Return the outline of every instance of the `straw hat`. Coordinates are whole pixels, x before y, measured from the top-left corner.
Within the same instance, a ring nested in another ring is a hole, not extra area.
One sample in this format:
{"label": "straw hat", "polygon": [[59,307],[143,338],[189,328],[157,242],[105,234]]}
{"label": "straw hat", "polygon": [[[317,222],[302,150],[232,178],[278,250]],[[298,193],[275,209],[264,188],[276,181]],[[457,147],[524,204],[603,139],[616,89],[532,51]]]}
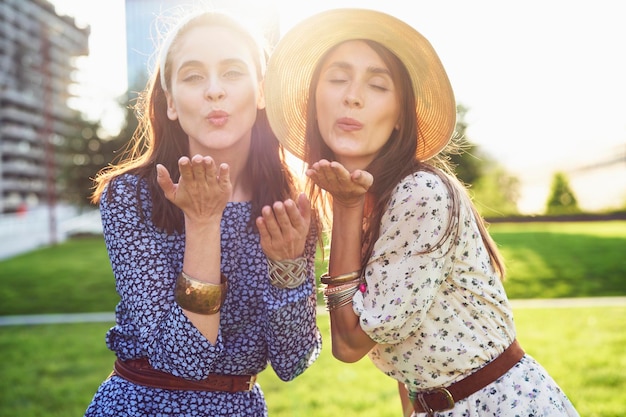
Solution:
{"label": "straw hat", "polygon": [[412,80],[417,103],[416,114],[418,122],[419,140],[416,157],[422,161],[432,158],[444,148],[452,137],[456,122],[456,106],[453,92],[443,65],[428,40],[406,23],[385,13],[364,9],[349,8],[324,11],[302,21],[283,36],[270,58],[265,79],[265,96],[269,121],[277,137],[289,152],[303,160],[305,151],[306,108],[308,99],[308,91],[314,69],[321,57],[336,44],[353,39],[366,39],[376,41],[389,49],[404,63]]}

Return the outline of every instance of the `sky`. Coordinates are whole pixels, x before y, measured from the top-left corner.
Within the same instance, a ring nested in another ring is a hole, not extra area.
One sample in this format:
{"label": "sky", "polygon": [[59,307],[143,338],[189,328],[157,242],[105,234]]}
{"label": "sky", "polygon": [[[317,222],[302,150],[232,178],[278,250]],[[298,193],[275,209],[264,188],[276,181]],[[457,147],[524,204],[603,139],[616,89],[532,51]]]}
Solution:
{"label": "sky", "polygon": [[[306,2],[269,0],[268,4],[278,5],[282,34],[299,21],[316,12],[337,7],[359,7],[380,10],[400,18],[413,26],[427,38],[437,51],[447,71],[458,103],[469,109],[466,117],[468,138],[522,182],[520,210],[528,214],[543,213],[554,173],[565,172],[582,208],[591,211],[626,206],[626,35],[621,2],[612,0],[529,0],[513,2],[494,0],[393,0],[379,1],[357,0],[319,0]],[[82,107],[106,126],[115,126],[122,116],[114,100],[126,92],[124,0],[51,0],[59,13],[75,17],[78,24],[91,25],[90,55],[79,62]],[[620,156],[623,162],[598,169],[584,169]]]}

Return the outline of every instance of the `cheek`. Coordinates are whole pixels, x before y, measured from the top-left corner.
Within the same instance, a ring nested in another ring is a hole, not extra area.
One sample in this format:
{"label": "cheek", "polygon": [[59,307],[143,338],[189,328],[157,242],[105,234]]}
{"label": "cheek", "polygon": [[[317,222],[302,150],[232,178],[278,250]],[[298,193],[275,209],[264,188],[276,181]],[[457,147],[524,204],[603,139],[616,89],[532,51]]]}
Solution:
{"label": "cheek", "polygon": [[399,129],[400,117],[400,108],[398,103],[392,102],[385,107],[389,109],[388,113],[384,113],[384,118],[380,121],[389,127],[390,131],[395,129]]}
{"label": "cheek", "polygon": [[240,108],[254,107],[255,109],[265,104],[263,95],[257,84],[250,82],[251,83],[246,83],[236,86],[232,86],[226,91],[227,95],[233,104]]}
{"label": "cheek", "polygon": [[329,95],[325,89],[317,87],[315,94],[316,111],[319,112],[323,111],[324,108],[328,107],[330,101],[329,99]]}
{"label": "cheek", "polygon": [[331,120],[329,108],[328,106],[318,105],[316,108],[316,121],[319,131],[326,140],[327,133],[329,129],[330,121]]}
{"label": "cheek", "polygon": [[174,120],[189,114],[195,110],[197,111],[200,107],[203,98],[201,94],[185,89],[178,89],[168,100],[168,115],[173,120]]}
{"label": "cheek", "polygon": [[372,136],[377,146],[382,146],[387,142],[393,131],[398,126],[399,114],[392,108],[386,107],[391,111],[384,111],[377,114],[371,115],[373,121],[372,125],[374,129],[372,132]]}
{"label": "cheek", "polygon": [[322,132],[324,131],[323,127],[328,124],[331,118],[332,108],[330,100],[328,100],[328,96],[318,91],[316,95],[316,117],[318,126]]}

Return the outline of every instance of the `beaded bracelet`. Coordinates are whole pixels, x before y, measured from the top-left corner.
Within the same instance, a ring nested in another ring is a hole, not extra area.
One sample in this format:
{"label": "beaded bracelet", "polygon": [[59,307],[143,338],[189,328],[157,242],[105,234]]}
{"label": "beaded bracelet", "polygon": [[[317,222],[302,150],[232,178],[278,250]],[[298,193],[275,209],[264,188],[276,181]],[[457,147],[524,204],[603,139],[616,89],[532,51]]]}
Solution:
{"label": "beaded bracelet", "polygon": [[221,284],[214,284],[201,281],[192,277],[181,271],[177,279],[175,289],[175,301],[185,310],[199,314],[206,315],[210,315],[218,313],[225,299],[227,291],[227,278],[221,273]]}
{"label": "beaded bracelet", "polygon": [[335,293],[342,292],[343,290],[350,289],[354,288],[354,286],[359,286],[362,280],[358,279],[357,280],[351,281],[347,283],[334,286],[328,286],[324,287],[322,291],[326,295],[334,294]]}
{"label": "beaded bracelet", "polygon": [[299,257],[297,258],[278,261],[267,259],[270,282],[273,286],[283,289],[287,288],[291,289],[296,288],[302,284],[306,280],[307,276],[306,272],[307,268],[307,259],[304,257]]}

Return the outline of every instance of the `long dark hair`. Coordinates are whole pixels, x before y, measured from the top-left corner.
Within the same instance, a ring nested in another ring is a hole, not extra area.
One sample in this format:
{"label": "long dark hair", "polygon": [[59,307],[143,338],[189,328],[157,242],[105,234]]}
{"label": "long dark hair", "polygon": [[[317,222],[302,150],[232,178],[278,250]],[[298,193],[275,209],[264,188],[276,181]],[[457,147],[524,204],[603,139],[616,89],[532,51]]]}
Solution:
{"label": "long dark hair", "polygon": [[[156,180],[156,164],[160,163],[166,167],[174,179],[179,178],[178,161],[181,156],[190,156],[188,137],[181,127],[178,121],[171,121],[167,116],[167,104],[165,92],[161,80],[161,69],[159,63],[145,89],[140,95],[134,108],[139,124],[118,163],[105,168],[96,175],[92,203],[98,203],[106,186],[116,178],[125,173],[133,174],[147,181],[153,204],[152,219],[156,226],[168,232],[182,232],[184,223],[182,211],[166,199]],[[262,207],[287,198],[294,198],[296,193],[295,180],[285,161],[284,151],[270,127],[264,109],[258,109],[251,137],[251,146],[244,174],[246,180],[252,182],[252,212],[250,224],[252,226]],[[198,26],[221,26],[230,30],[247,44],[255,60],[259,82],[263,76],[263,70],[267,56],[262,46],[246,28],[230,16],[220,13],[207,12],[193,18],[179,29],[169,49],[189,30]],[[164,79],[169,80],[170,67],[169,58],[165,56]]]}
{"label": "long dark hair", "polygon": [[[372,253],[374,245],[379,236],[381,221],[396,185],[406,176],[419,171],[431,172],[441,178],[453,201],[448,226],[437,243],[423,253],[428,253],[439,249],[450,236],[455,240],[459,233],[459,212],[462,199],[467,199],[478,224],[482,238],[495,269],[502,279],[505,273],[504,263],[495,243],[489,235],[484,221],[469,198],[465,187],[455,178],[444,157],[435,158],[434,163],[421,162],[415,157],[420,134],[419,122],[415,117],[416,101],[410,76],[401,60],[394,54],[379,43],[369,40],[362,40],[376,52],[390,69],[396,90],[405,93],[400,95],[400,117],[397,129],[393,130],[388,140],[373,160],[365,169],[373,175],[374,179],[366,200],[362,255],[361,259],[362,267],[366,266]],[[312,76],[308,97],[305,160],[310,165],[321,159],[334,160],[334,154],[324,142],[316,122],[316,112],[315,93],[320,76],[322,64],[326,56],[332,52],[332,48],[319,61]],[[306,184],[311,199],[328,220],[331,215],[328,210],[330,197],[311,181]]]}

